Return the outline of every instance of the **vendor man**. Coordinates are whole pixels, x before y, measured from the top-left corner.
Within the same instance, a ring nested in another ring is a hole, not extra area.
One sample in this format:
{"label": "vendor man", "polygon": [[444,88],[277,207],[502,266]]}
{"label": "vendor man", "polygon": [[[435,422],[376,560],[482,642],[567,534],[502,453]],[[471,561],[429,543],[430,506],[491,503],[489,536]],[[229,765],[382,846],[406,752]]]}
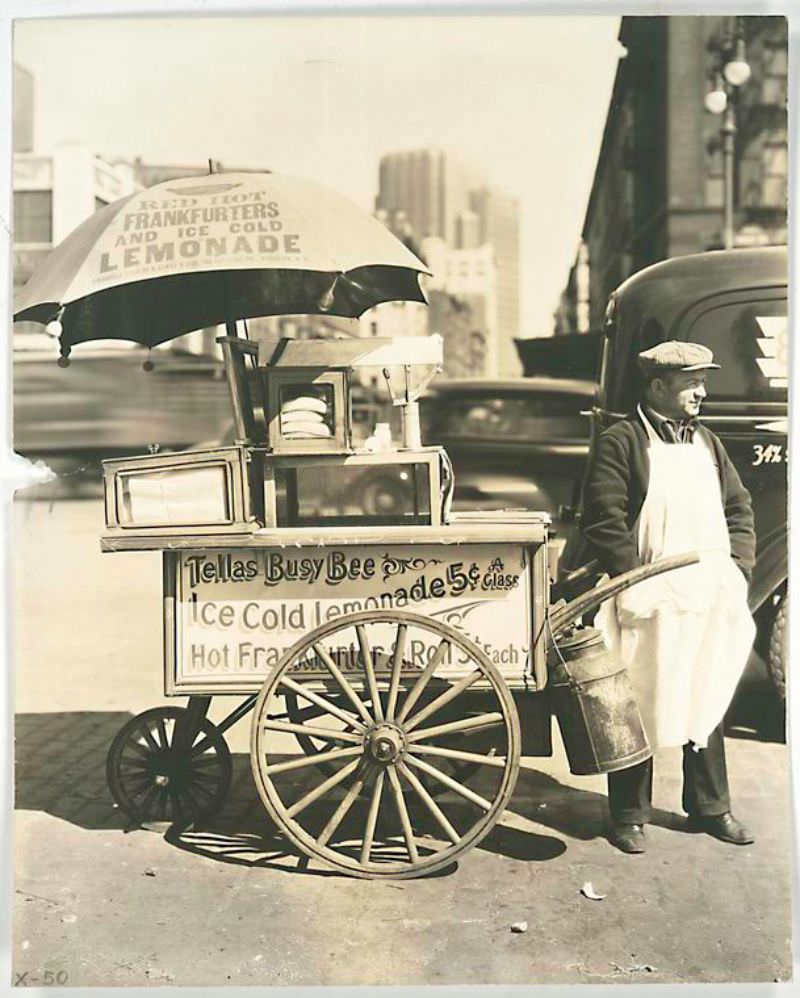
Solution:
{"label": "vendor man", "polygon": [[[683,745],[683,808],[688,813],[687,830],[706,832],[724,841],[740,845],[754,842],[751,833],[731,815],[722,728],[722,721],[748,657],[756,630],[747,605],[747,582],[754,563],[755,537],[751,499],[719,439],[696,420],[706,393],[706,372],[717,368],[710,350],[699,344],[670,341],[638,354],[643,381],[642,400],[633,414],[609,428],[599,437],[584,487],[582,531],[604,570],[613,576],[661,558],[697,550],[701,562],[644,581],[602,605],[595,622],[627,667],[652,749]],[[644,827],[651,811],[652,760],[608,775],[611,843],[628,854],[645,852]]]}

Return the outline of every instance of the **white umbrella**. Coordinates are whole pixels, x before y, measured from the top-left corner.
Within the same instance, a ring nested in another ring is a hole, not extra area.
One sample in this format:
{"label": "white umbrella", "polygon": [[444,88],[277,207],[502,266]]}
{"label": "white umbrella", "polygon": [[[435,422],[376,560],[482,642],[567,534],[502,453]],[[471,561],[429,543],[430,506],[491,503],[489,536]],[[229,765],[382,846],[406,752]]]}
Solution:
{"label": "white umbrella", "polygon": [[116,201],[92,215],[55,248],[25,286],[15,306],[14,319],[60,323],[61,354],[66,357],[74,344],[94,339],[118,338],[153,346],[187,332],[226,321],[263,315],[324,313],[353,318],[380,302],[394,300],[426,301],[418,281],[426,266],[374,217],[334,191],[307,180],[270,173],[220,173],[168,181]]}

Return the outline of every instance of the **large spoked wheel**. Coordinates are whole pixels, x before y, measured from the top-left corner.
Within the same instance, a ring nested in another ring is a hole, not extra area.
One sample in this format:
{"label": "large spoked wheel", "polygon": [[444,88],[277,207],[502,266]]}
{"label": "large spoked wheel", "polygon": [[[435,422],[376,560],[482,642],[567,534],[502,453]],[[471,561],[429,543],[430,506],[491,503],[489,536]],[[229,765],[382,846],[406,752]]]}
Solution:
{"label": "large spoked wheel", "polygon": [[[285,693],[287,719],[294,723],[300,723],[302,728],[307,723],[314,725],[315,721],[326,716],[327,711],[313,704],[302,706],[303,698],[293,693]],[[305,754],[309,756],[320,754],[329,747],[325,739],[311,738],[297,730],[295,738]],[[453,776],[460,780],[466,780],[477,771],[476,763],[465,761],[453,761]],[[445,785],[431,779],[428,775],[421,773],[419,778],[434,798],[449,791]],[[314,761],[318,771],[329,777],[337,771],[334,763]],[[330,698],[335,704],[347,708],[349,703],[345,697]],[[361,796],[367,791],[362,787]],[[347,730],[355,730],[348,726]],[[448,710],[444,707],[443,714]]]}
{"label": "large spoked wheel", "polygon": [[[450,864],[489,833],[511,798],[519,768],[520,730],[514,701],[498,670],[476,644],[453,628],[432,619],[399,611],[368,611],[334,621],[311,632],[288,651],[262,689],[255,706],[251,742],[251,762],[258,791],[272,820],[301,851],[340,871],[360,877],[402,879],[431,873]],[[283,701],[289,695],[318,709],[309,721],[287,722]],[[304,755],[297,755],[297,737],[303,739]]]}
{"label": "large spoked wheel", "polygon": [[[327,711],[314,704],[306,704],[303,698],[292,692],[288,692],[284,694],[288,720],[299,727],[295,734],[295,738],[305,754],[311,756],[322,753],[329,746],[325,740],[308,736],[300,730],[309,726],[313,727],[319,719],[327,717]],[[323,761],[315,763],[320,771],[326,775],[330,775],[335,771],[335,767]],[[338,700],[341,706],[346,706],[347,702],[342,703]]]}
{"label": "large spoked wheel", "polygon": [[213,723],[203,717],[197,729],[184,738],[178,727],[179,721],[187,716],[185,709],[177,707],[157,707],[135,716],[122,727],[111,744],[106,761],[107,781],[114,801],[135,821],[193,822],[211,815],[221,806],[229,788],[232,775],[232,762],[226,742]]}

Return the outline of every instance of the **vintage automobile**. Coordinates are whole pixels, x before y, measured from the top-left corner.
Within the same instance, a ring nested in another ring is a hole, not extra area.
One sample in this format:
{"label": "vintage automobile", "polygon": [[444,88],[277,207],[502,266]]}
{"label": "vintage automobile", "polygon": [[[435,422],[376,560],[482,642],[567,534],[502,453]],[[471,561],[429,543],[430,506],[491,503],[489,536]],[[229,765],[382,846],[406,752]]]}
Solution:
{"label": "vintage automobile", "polygon": [[[591,381],[552,378],[476,379],[447,380],[430,388],[420,401],[423,439],[444,444],[455,471],[454,510],[521,508],[547,511],[553,519],[557,535],[553,543],[558,551],[566,525],[561,514],[575,506],[588,450],[589,418],[595,387]],[[388,465],[363,471],[356,479],[340,482],[343,488],[329,499],[343,508],[355,505],[368,515],[391,517],[406,506],[414,487],[406,470]],[[354,419],[366,408],[364,389],[354,392]],[[220,442],[233,442],[233,426],[229,421]]]}
{"label": "vintage automobile", "polygon": [[[637,353],[670,338],[701,343],[711,348],[722,369],[708,376],[709,399],[703,404],[702,421],[721,438],[753,500],[757,535],[757,559],[750,588],[749,603],[759,626],[758,649],[762,654],[778,691],[784,696],[787,659],[788,567],[787,528],[788,333],[787,306],[787,254],[785,246],[710,252],[671,259],[644,269],[624,282],[612,295],[608,305],[597,395],[593,409],[592,439],[634,406],[639,388]],[[564,570],[583,560],[577,533],[561,558]]]}
{"label": "vintage automobile", "polygon": [[[542,377],[509,379],[464,379],[444,381],[431,387],[420,401],[423,439],[428,443],[441,442],[452,463],[455,483],[452,505],[456,511],[513,509],[546,511],[552,519],[550,554],[553,572],[570,530],[588,452],[589,416],[595,385],[588,381]],[[387,467],[366,470],[356,481],[348,482],[341,501],[354,502],[367,514],[391,516],[406,506],[413,489],[406,470]]]}
{"label": "vintage automobile", "polygon": [[423,435],[444,443],[455,470],[454,508],[504,508],[545,509],[557,520],[560,508],[574,503],[588,450],[589,416],[595,385],[587,381],[538,377],[501,380],[473,379],[445,381],[435,386],[423,401]]}

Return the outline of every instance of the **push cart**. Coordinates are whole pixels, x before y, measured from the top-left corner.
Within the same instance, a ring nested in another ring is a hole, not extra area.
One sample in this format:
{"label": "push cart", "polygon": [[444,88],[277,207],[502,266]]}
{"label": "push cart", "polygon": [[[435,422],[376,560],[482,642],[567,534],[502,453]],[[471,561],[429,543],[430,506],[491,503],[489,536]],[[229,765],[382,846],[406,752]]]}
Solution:
{"label": "push cart", "polygon": [[[527,754],[550,754],[550,711],[544,697],[549,653],[585,610],[659,567],[638,570],[566,603],[549,589],[547,514],[519,512],[451,514],[452,471],[443,449],[421,444],[416,398],[441,364],[441,339],[282,341],[272,350],[230,335],[221,337],[238,441],[229,447],[105,462],[105,552],[163,551],[164,693],[188,699],[188,705],[151,708],[127,722],[113,741],[107,760],[108,783],[115,801],[133,819],[201,823],[222,804],[231,780],[231,758],[224,735],[233,724],[252,713],[251,766],[258,794],[277,829],[301,852],[345,874],[370,878],[409,878],[446,867],[488,834],[512,798],[524,740]],[[401,439],[393,446],[385,428],[357,451],[351,438],[351,389],[370,369],[386,380],[401,416]],[[206,714],[213,695],[240,698],[224,721],[214,725]],[[368,488],[378,473],[393,484],[381,503]]]}

